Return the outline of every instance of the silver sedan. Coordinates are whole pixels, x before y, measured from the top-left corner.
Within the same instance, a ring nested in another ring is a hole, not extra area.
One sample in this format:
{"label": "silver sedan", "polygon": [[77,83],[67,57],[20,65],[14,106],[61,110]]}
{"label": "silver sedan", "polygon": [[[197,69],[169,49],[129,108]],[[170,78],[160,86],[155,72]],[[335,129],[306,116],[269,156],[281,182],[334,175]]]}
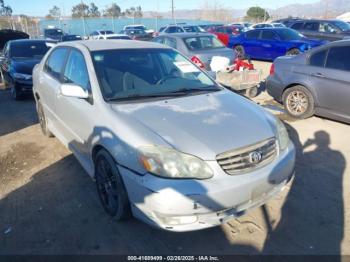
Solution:
{"label": "silver sedan", "polygon": [[117,220],[125,219],[132,215],[151,225],[170,231],[190,231],[214,226],[241,215],[249,209],[263,204],[283,189],[294,174],[295,151],[283,123],[260,107],[235,94],[220,87],[198,67],[173,49],[155,43],[121,40],[100,40],[94,41],[63,43],[53,48],[34,69],[33,86],[42,132],[48,136],[55,136],[72,151],[89,175],[95,179],[99,196],[106,212]]}

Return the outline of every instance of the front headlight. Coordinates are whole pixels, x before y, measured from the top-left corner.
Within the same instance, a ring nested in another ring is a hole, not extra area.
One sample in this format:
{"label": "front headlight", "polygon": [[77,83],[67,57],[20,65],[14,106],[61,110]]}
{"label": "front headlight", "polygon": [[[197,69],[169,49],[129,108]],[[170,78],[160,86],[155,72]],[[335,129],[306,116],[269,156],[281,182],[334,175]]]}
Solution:
{"label": "front headlight", "polygon": [[140,148],[139,147],[140,157],[140,161],[146,170],[151,173],[158,176],[166,178],[181,179],[187,178],[198,179],[207,179],[213,177],[213,172],[209,166],[202,160],[194,156],[182,153],[177,151],[173,149],[160,146],[145,146]]}
{"label": "front headlight", "polygon": [[289,136],[287,130],[285,126],[282,122],[281,120],[276,117],[276,124],[277,126],[276,135],[279,145],[280,151],[284,151],[288,146],[289,142]]}
{"label": "front headlight", "polygon": [[28,80],[32,79],[32,75],[19,73],[14,73],[14,78],[20,80]]}

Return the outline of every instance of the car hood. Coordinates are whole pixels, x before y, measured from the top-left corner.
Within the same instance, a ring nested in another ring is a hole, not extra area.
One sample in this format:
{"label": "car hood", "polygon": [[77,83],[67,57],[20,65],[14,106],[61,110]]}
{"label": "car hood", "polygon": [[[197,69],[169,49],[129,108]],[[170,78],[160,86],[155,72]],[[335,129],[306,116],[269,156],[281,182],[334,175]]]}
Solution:
{"label": "car hood", "polygon": [[227,90],[217,92],[176,98],[167,100],[127,104],[112,104],[112,109],[132,127],[142,127],[148,130],[142,130],[138,129],[139,134],[154,134],[154,139],[147,137],[147,141],[152,144],[160,138],[168,145],[180,151],[197,156],[205,160],[215,160],[216,155],[230,150],[246,146],[275,136],[272,125],[267,119],[266,112],[262,108],[247,100]]}
{"label": "car hood", "polygon": [[312,46],[310,47],[314,47],[322,45],[327,43],[329,42],[325,40],[321,40],[313,39],[304,38],[300,40],[293,40],[289,42],[299,44],[301,45],[306,44]]}
{"label": "car hood", "polygon": [[18,73],[26,74],[31,75],[34,67],[36,64],[40,63],[41,60],[39,59],[13,59],[11,64],[14,71]]}

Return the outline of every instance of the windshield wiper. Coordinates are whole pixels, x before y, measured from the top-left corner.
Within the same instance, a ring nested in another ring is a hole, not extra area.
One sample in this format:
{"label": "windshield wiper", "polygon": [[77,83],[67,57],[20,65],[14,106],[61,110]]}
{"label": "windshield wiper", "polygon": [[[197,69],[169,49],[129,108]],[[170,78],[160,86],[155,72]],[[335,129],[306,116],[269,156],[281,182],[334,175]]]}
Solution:
{"label": "windshield wiper", "polygon": [[116,97],[108,98],[105,100],[110,101],[122,101],[138,99],[156,98],[163,97],[179,96],[188,94],[185,92],[169,92],[165,93],[160,93],[145,95],[133,95],[122,97]]}
{"label": "windshield wiper", "polygon": [[155,98],[166,97],[183,96],[196,92],[211,92],[220,91],[221,89],[217,87],[213,86],[206,88],[205,87],[201,88],[183,88],[173,91],[161,93],[149,94],[144,94],[146,95],[139,94],[131,95],[123,97],[116,97],[108,98],[105,100],[110,101],[123,101],[140,99]]}

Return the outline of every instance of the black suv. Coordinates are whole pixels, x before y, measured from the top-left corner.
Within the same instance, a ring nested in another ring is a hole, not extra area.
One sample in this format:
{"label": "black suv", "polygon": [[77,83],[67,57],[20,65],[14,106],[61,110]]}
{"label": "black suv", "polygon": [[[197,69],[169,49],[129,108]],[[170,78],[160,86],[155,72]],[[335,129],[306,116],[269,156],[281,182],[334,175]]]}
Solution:
{"label": "black suv", "polygon": [[319,39],[331,41],[335,41],[350,38],[350,24],[339,20],[318,20],[312,19],[314,20],[295,20],[287,26],[293,29],[298,31],[307,37],[315,39]]}

